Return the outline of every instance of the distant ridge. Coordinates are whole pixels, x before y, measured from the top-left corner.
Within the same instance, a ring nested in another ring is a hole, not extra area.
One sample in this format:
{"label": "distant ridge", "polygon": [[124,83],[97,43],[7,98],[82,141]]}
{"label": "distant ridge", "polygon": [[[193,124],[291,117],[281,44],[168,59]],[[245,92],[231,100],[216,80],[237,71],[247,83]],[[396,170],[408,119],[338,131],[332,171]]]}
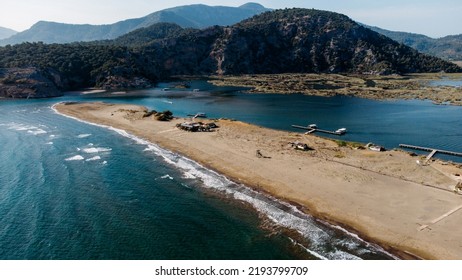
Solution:
{"label": "distant ridge", "polygon": [[452,35],[439,38],[432,38],[424,35],[406,32],[392,31],[373,26],[363,25],[374,31],[384,35],[400,43],[404,44],[424,53],[448,60],[455,60],[462,61],[462,34],[458,35]]}
{"label": "distant ridge", "polygon": [[0,40],[0,45],[15,44],[26,42],[63,43],[114,39],[137,29],[149,26],[156,23],[162,22],[175,23],[182,27],[204,28],[215,25],[225,26],[234,24],[242,20],[263,12],[270,10],[257,3],[248,3],[239,7],[209,6],[200,4],[175,7],[155,12],[144,17],[140,18],[124,20],[113,24],[102,25],[76,24],[68,24],[44,21],[40,21],[27,30],[19,33],[7,39]]}
{"label": "distant ridge", "polygon": [[14,35],[18,32],[8,28],[0,27],[0,40],[3,39],[8,38]]}

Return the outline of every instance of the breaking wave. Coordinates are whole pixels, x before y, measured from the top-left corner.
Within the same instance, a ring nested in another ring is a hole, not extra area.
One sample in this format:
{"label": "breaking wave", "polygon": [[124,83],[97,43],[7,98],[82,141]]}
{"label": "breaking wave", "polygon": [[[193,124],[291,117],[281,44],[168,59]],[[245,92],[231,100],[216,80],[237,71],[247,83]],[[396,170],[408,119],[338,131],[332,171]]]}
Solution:
{"label": "breaking wave", "polygon": [[65,161],[80,161],[84,160],[84,157],[80,155],[75,155],[77,156],[70,157],[65,159]]}

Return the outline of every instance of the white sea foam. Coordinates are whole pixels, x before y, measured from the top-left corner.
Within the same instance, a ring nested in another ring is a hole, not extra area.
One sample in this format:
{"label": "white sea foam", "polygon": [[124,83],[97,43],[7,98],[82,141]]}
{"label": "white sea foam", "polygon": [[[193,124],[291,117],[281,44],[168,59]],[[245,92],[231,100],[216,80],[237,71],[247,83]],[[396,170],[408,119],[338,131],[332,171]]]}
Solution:
{"label": "white sea foam", "polygon": [[100,156],[96,156],[88,159],[86,159],[87,162],[92,161],[102,160],[101,159],[101,157]]}
{"label": "white sea foam", "polygon": [[163,179],[166,179],[173,180],[174,178],[167,174],[168,175],[165,175],[159,178]]}
{"label": "white sea foam", "polygon": [[[203,187],[221,191],[231,196],[235,199],[247,202],[260,212],[264,214],[268,219],[281,226],[295,230],[309,240],[310,248],[304,248],[310,253],[320,259],[360,259],[360,258],[340,249],[330,250],[326,252],[324,245],[329,243],[335,245],[332,237],[333,233],[332,225],[325,223],[325,228],[316,220],[312,217],[302,212],[295,206],[268,196],[264,195],[242,185],[233,182],[224,176],[213,171],[187,158],[178,155],[170,151],[163,149],[152,143],[136,136],[130,134],[123,130],[108,126],[88,122],[72,117],[61,114],[54,109],[56,113],[78,121],[100,127],[106,128],[116,132],[122,136],[132,139],[138,144],[148,146],[145,150],[150,151],[163,158],[165,162],[174,166],[182,171],[184,177],[200,179],[203,183]],[[337,241],[337,245],[343,245],[348,242],[348,247],[358,252],[360,244],[369,248],[385,253],[387,252],[376,245],[368,243],[357,236],[339,227],[335,227],[346,233],[352,240],[350,241]],[[387,254],[394,258],[391,254]]]}
{"label": "white sea foam", "polygon": [[25,131],[33,129],[37,129],[37,127],[28,125],[12,123],[12,124],[9,125],[10,129],[12,129],[18,131]]}
{"label": "white sea foam", "polygon": [[90,137],[92,134],[81,134],[76,137],[81,139]]}
{"label": "white sea foam", "polygon": [[197,179],[197,177],[192,174],[188,172],[183,172],[183,178],[186,179]]}
{"label": "white sea foam", "polygon": [[110,148],[86,148],[82,150],[84,151],[83,152],[90,154],[97,153],[109,152],[113,150]]}
{"label": "white sea foam", "polygon": [[70,157],[64,160],[69,161],[80,161],[84,160],[84,157],[80,155],[75,155],[77,156]]}
{"label": "white sea foam", "polygon": [[7,124],[8,128],[12,130],[19,131],[25,131],[30,134],[35,135],[45,134],[48,132],[43,129],[39,127],[45,127],[43,128],[47,127],[43,125],[36,126],[23,124],[13,123],[9,123],[11,124]]}
{"label": "white sea foam", "polygon": [[36,135],[45,134],[48,132],[42,129],[38,128],[34,130],[28,130],[28,134],[29,133],[33,135]]}

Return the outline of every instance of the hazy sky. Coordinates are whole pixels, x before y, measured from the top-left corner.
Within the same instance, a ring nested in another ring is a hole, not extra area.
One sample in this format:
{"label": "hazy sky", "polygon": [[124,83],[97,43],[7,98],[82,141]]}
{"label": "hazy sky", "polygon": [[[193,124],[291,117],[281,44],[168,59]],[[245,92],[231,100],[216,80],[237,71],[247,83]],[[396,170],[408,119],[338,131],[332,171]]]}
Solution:
{"label": "hazy sky", "polygon": [[[343,13],[355,20],[369,25],[373,25],[391,30],[411,32],[423,34],[433,37],[438,37],[462,33],[462,0],[302,0],[261,0],[256,2],[270,8],[298,7],[322,9]],[[20,31],[27,29],[39,20],[72,23],[107,24],[130,18],[141,17],[162,9],[176,6],[201,3],[211,5],[237,6],[250,1],[246,0],[188,0],[161,1],[141,0],[0,0],[0,26],[14,29]]]}

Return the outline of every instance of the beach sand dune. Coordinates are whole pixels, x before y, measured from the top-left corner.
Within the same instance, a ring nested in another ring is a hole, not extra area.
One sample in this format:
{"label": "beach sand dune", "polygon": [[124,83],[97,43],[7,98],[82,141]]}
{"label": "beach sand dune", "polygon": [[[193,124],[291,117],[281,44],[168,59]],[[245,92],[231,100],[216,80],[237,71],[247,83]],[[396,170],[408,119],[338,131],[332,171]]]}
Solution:
{"label": "beach sand dune", "polygon": [[[427,166],[416,165],[417,158],[401,151],[374,152],[341,145],[334,141],[316,136],[268,129],[236,121],[224,120],[215,121],[220,127],[217,131],[209,133],[189,133],[174,127],[184,119],[175,119],[170,122],[160,122],[151,117],[142,118],[146,108],[132,105],[118,105],[99,103],[60,104],[55,107],[61,113],[87,121],[119,128],[157,144],[162,147],[181,154],[225,175],[230,179],[297,205],[310,214],[344,226],[365,238],[392,250],[427,259],[462,259],[462,225],[459,221],[462,217],[462,196],[455,194],[453,190],[459,179],[456,175],[462,173],[460,166],[436,161]],[[289,143],[297,141],[308,144],[314,150],[306,151],[294,150]],[[258,149],[261,156],[257,156]]]}

